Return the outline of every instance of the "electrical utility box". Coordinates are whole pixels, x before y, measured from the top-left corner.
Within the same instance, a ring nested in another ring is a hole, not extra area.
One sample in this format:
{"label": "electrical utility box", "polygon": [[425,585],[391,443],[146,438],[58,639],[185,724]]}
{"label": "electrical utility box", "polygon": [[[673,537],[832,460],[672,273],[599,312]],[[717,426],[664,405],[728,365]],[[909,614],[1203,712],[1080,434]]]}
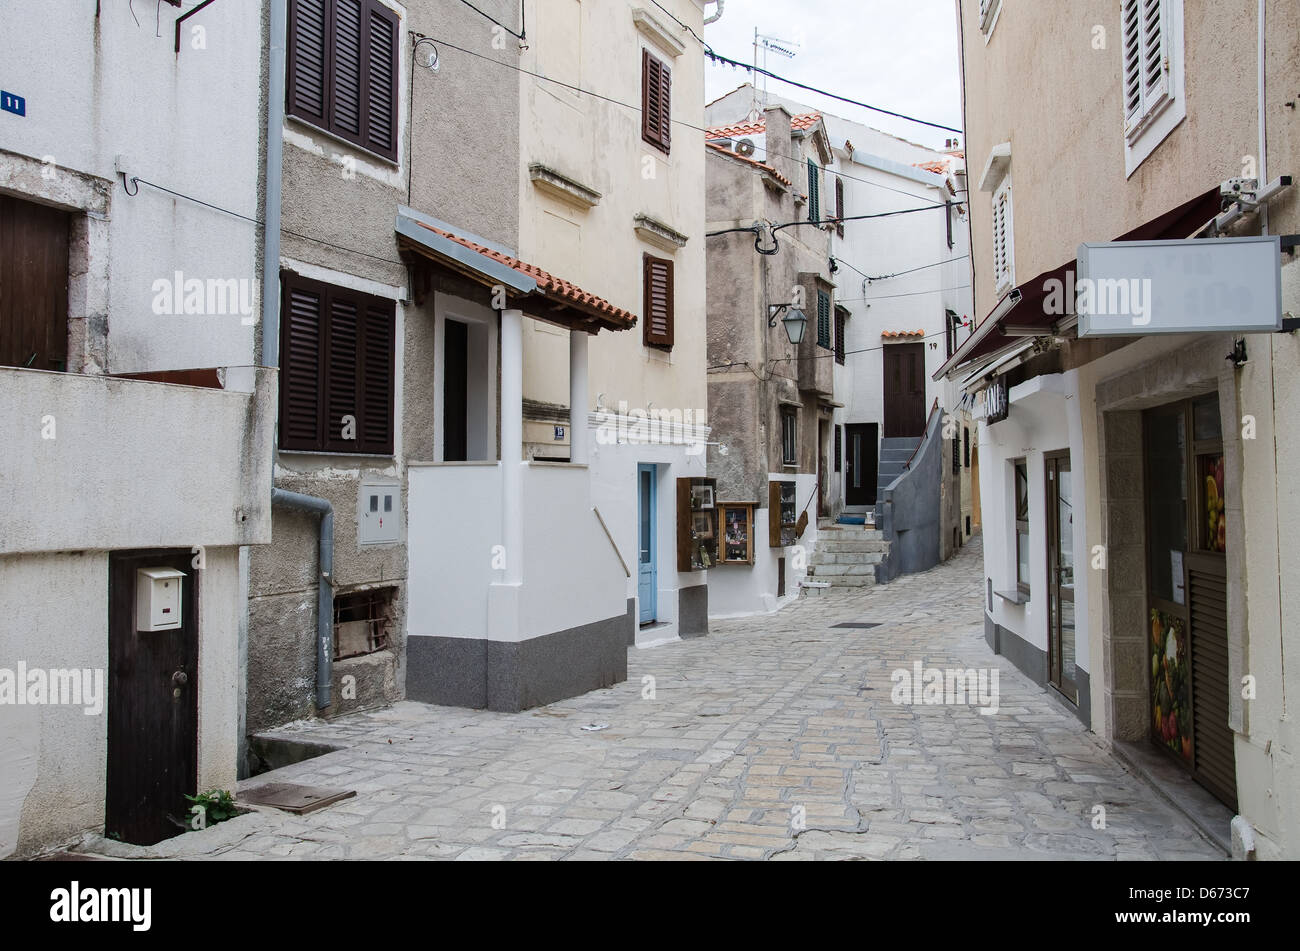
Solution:
{"label": "electrical utility box", "polygon": [[367,482],[361,485],[358,518],[358,543],[363,545],[394,544],[400,542],[402,521],[401,504],[401,488],[399,484]]}

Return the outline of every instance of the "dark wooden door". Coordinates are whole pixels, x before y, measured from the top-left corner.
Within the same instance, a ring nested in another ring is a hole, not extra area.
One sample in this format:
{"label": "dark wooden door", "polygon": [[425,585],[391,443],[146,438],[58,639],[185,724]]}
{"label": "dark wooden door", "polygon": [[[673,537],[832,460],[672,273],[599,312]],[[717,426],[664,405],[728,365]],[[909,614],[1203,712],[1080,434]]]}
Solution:
{"label": "dark wooden door", "polygon": [[468,328],[466,324],[448,319],[444,325],[444,461],[466,461],[468,453]]}
{"label": "dark wooden door", "polygon": [[[183,550],[111,553],[109,563],[109,645],[107,771],[105,834],[135,844],[152,844],[186,830],[191,806],[184,797],[197,791],[198,586],[190,552]],[[136,612],[137,570],[144,568],[174,568],[183,572],[180,630],[137,633]]]}
{"label": "dark wooden door", "polygon": [[925,423],[924,343],[910,343],[906,344],[892,344],[884,347],[884,437],[914,437],[923,435]]}
{"label": "dark wooden door", "polygon": [[850,506],[875,505],[878,476],[878,427],[876,423],[866,424],[850,424],[845,427],[846,438],[845,453],[845,503]]}
{"label": "dark wooden door", "polygon": [[68,325],[68,272],[69,214],[55,209],[10,197],[0,196],[0,365],[59,371],[66,370]]}

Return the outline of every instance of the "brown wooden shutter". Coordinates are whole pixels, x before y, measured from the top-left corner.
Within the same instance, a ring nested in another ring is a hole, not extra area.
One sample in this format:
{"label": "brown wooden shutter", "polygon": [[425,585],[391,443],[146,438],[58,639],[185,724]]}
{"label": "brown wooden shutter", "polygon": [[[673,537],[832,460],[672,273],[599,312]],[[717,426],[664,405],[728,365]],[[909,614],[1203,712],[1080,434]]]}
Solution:
{"label": "brown wooden shutter", "polygon": [[643,50],[642,115],[642,134],[644,139],[666,152],[670,151],[671,129],[671,69],[647,50]]}
{"label": "brown wooden shutter", "polygon": [[769,547],[774,548],[782,547],[781,487],[779,482],[768,482],[769,537]]}
{"label": "brown wooden shutter", "polygon": [[325,296],[317,287],[301,284],[296,275],[285,273],[282,277],[282,314],[280,396],[280,446],[292,450],[319,450],[322,444],[320,400],[322,386],[320,358]]}
{"label": "brown wooden shutter", "polygon": [[677,571],[688,572],[692,570],[692,555],[693,541],[691,535],[691,520],[692,516],[691,497],[691,478],[678,478],[676,482],[676,504],[677,528],[676,532],[677,546]]}
{"label": "brown wooden shutter", "polygon": [[324,446],[329,452],[360,452],[356,438],[343,439],[344,417],[351,416],[356,421],[355,432],[357,436],[363,431],[365,420],[358,394],[359,310],[356,300],[349,295],[331,292],[327,303],[328,325],[326,335],[325,401],[326,428]]}
{"label": "brown wooden shutter", "polygon": [[644,313],[644,343],[649,346],[672,348],[674,341],[674,307],[673,262],[646,254],[643,261]]}
{"label": "brown wooden shutter", "polygon": [[373,301],[365,306],[364,315],[362,360],[360,364],[361,378],[360,388],[363,407],[362,426],[358,430],[358,450],[365,453],[391,454],[393,450],[393,414],[395,334],[395,313],[392,301]]}
{"label": "brown wooden shutter", "polygon": [[327,126],[329,59],[329,0],[292,0],[289,11],[287,79],[287,109],[292,114],[322,126]]}
{"label": "brown wooden shutter", "polygon": [[[282,364],[280,385],[281,447],[292,450],[391,455],[394,438],[393,405],[394,400],[395,308],[393,302],[322,284],[285,271],[282,275]],[[344,438],[345,416],[354,417],[353,438]]]}
{"label": "brown wooden shutter", "polygon": [[366,128],[364,146],[395,161],[397,154],[396,134],[397,124],[397,71],[398,21],[394,14],[376,0],[367,0],[367,39]]}
{"label": "brown wooden shutter", "polygon": [[335,7],[332,28],[333,37],[330,118],[330,130],[355,140],[361,136],[363,119],[362,104],[363,72],[363,0],[334,0]]}

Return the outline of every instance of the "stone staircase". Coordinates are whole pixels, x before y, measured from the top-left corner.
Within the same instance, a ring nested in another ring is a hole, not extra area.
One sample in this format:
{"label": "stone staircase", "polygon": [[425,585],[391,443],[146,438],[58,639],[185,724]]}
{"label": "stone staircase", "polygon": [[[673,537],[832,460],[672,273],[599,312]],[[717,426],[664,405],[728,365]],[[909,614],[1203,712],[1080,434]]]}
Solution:
{"label": "stone staircase", "polygon": [[876,521],[880,523],[881,507],[879,500],[883,500],[885,490],[904,470],[907,462],[912,458],[923,437],[887,437],[882,439],[879,452],[878,471]]}
{"label": "stone staircase", "polygon": [[838,524],[829,519],[818,519],[818,539],[809,563],[809,580],[829,583],[832,587],[859,588],[876,585],[875,566],[883,560],[889,547],[879,530],[869,526]]}

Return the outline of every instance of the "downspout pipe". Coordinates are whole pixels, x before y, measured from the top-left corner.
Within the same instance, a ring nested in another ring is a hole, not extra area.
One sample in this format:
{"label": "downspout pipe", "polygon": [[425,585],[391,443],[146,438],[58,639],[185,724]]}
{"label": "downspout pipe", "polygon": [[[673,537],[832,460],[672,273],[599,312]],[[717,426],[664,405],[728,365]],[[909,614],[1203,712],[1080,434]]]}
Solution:
{"label": "downspout pipe", "polygon": [[[267,120],[265,155],[265,198],[263,243],[262,354],[261,365],[268,368],[279,368],[280,304],[279,281],[283,184],[283,130],[286,88],[287,0],[270,0]],[[272,506],[316,514],[319,518],[318,548],[319,576],[316,642],[316,705],[321,710],[332,705],[334,512],[331,503],[324,499],[271,486],[271,491]],[[272,473],[278,454],[278,419],[273,438]]]}
{"label": "downspout pipe", "polygon": [[275,369],[279,364],[279,274],[281,250],[281,228],[283,145],[283,127],[285,110],[286,84],[287,0],[270,0],[267,120],[265,154],[265,184],[263,245],[261,366]]}
{"label": "downspout pipe", "polygon": [[318,590],[316,696],[317,708],[325,709],[331,705],[333,638],[333,547],[333,507],[327,500],[278,488],[272,488],[272,505],[320,516],[319,541],[319,563],[320,569]]}

